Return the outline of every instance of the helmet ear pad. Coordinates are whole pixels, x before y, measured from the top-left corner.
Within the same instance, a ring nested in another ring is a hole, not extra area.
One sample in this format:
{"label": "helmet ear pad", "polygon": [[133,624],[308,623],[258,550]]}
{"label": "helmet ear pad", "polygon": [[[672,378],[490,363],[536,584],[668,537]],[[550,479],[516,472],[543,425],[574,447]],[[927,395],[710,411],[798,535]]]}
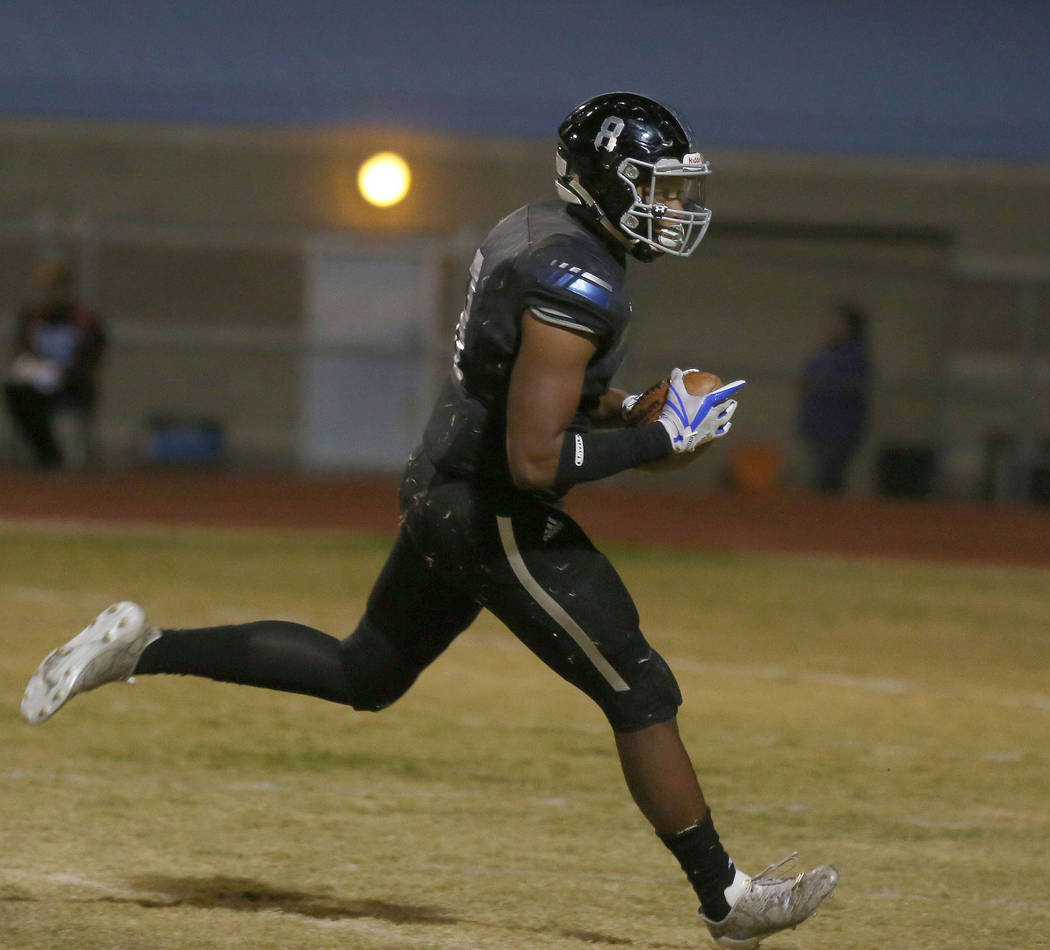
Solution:
{"label": "helmet ear pad", "polygon": [[[622,213],[612,220],[607,213],[604,204],[585,187],[577,171],[569,171],[563,151],[563,146],[559,144],[556,156],[556,169],[558,176],[555,180],[555,186],[558,196],[567,203],[581,207],[593,222],[616,241],[625,247],[633,254],[638,243],[616,226]],[[598,189],[604,199],[607,190]],[[625,207],[630,207],[631,203],[629,199]],[[640,257],[640,260],[652,259]]]}
{"label": "helmet ear pad", "polygon": [[585,177],[581,175],[581,182],[594,199],[596,203],[613,224],[618,224],[621,217],[633,204],[634,196],[629,186],[618,176],[618,166],[622,160],[622,156],[607,154],[598,157],[591,173]]}
{"label": "helmet ear pad", "polygon": [[575,203],[580,203],[595,210],[599,215],[609,218],[612,223],[617,224],[620,218],[633,204],[634,196],[630,188],[618,174],[618,168],[624,156],[607,152],[600,152],[592,156],[586,153],[567,156],[563,145],[559,144],[557,154],[557,166],[559,177],[556,181],[560,195],[563,188],[576,198]]}

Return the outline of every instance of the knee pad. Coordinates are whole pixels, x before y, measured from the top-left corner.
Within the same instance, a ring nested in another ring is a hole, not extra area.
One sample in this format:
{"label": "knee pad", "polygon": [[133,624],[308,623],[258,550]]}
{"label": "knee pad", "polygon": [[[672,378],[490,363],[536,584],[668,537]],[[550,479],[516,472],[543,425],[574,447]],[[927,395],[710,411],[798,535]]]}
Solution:
{"label": "knee pad", "polygon": [[341,658],[347,683],[350,705],[358,711],[379,711],[392,704],[406,692],[420,672],[408,662],[378,627],[365,616],[354,633],[341,642]]}
{"label": "knee pad", "polygon": [[655,650],[651,650],[645,662],[631,664],[635,671],[628,681],[629,689],[603,697],[598,702],[615,732],[630,732],[639,730],[674,718],[682,701],[680,689],[675,677],[665,660]]}

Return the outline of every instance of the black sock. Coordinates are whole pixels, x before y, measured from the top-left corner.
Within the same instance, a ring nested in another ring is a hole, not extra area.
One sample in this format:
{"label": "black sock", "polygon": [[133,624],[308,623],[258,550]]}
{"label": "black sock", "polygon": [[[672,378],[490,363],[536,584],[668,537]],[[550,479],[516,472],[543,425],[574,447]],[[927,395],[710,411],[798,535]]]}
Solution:
{"label": "black sock", "polygon": [[662,841],[676,857],[699,898],[703,915],[710,920],[719,921],[725,918],[730,910],[724,891],[734,882],[736,871],[732,861],[722,846],[709,811],[705,818],[697,825],[675,835],[659,835]]}

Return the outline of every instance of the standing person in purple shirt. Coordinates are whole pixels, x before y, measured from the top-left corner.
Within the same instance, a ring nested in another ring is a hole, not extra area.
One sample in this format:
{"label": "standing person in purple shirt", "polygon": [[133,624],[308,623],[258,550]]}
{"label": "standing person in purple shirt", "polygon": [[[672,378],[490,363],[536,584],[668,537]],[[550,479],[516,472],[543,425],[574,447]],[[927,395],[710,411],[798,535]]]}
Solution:
{"label": "standing person in purple shirt", "polygon": [[815,489],[826,494],[841,494],[844,488],[848,464],[861,443],[867,424],[870,363],[866,334],[867,315],[858,305],[842,304],[836,309],[826,340],[806,365],[802,374],[799,430],[812,459]]}

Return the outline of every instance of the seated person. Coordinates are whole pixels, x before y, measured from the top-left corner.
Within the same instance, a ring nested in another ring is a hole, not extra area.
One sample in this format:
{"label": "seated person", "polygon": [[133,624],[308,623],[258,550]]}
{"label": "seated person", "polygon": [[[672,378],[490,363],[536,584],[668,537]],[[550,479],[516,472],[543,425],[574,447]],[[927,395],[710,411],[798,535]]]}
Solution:
{"label": "seated person", "polygon": [[21,309],[15,331],[13,354],[5,387],[5,398],[14,426],[33,451],[35,462],[40,468],[59,469],[63,462],[62,450],[55,438],[52,422],[55,409],[68,405],[90,412],[95,404],[97,371],[106,340],[98,314],[77,303],[72,294],[72,275],[68,265],[60,261],[49,261],[42,265],[36,277],[38,291],[36,300]]}

